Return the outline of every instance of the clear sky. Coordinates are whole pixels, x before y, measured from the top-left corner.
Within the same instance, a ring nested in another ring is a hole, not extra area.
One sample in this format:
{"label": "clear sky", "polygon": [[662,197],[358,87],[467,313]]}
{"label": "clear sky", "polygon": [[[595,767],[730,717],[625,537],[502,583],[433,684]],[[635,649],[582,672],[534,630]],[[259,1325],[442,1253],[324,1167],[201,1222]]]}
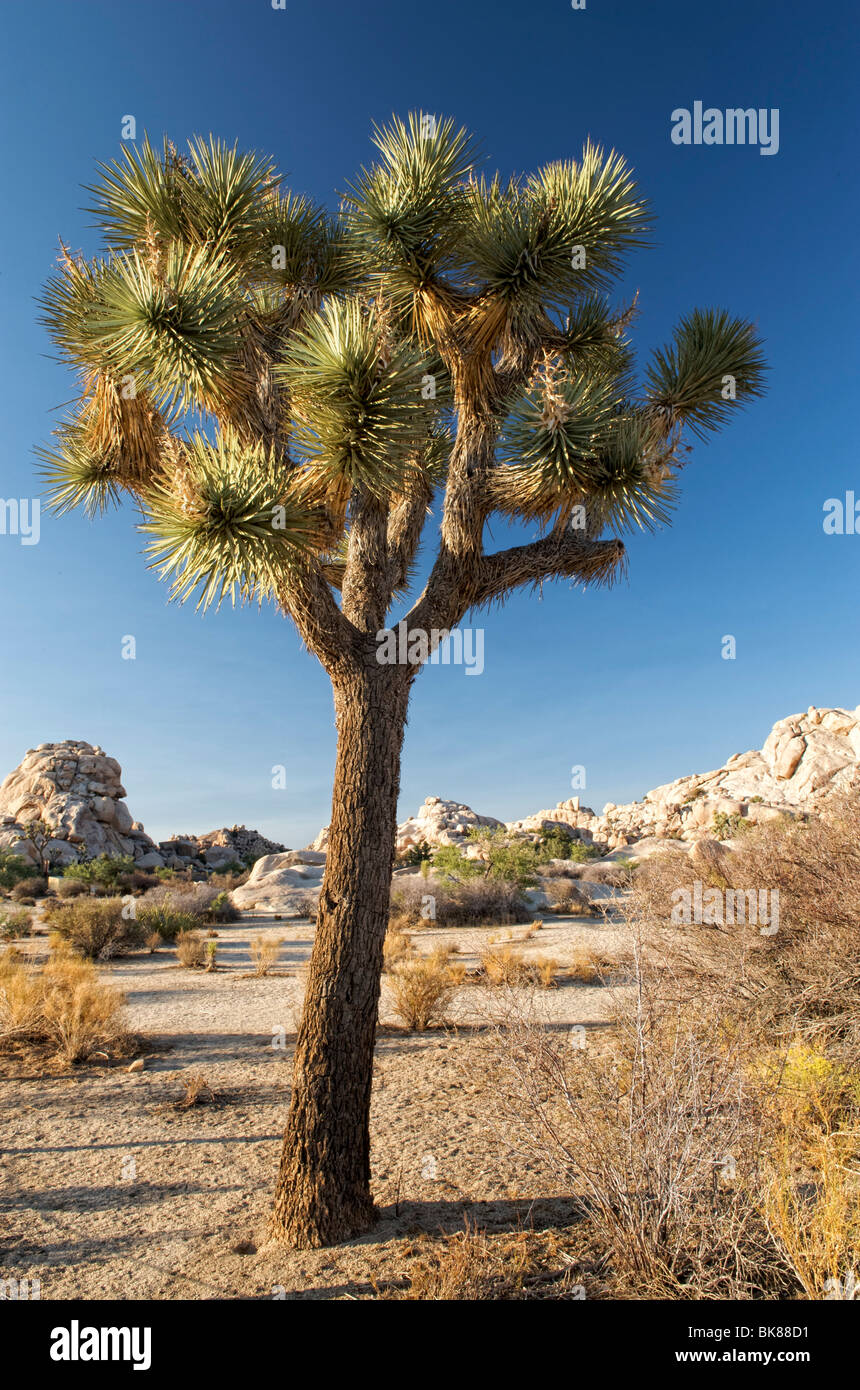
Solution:
{"label": "clear sky", "polygon": [[[657,214],[656,244],[631,260],[623,293],[640,292],[635,338],[643,356],[694,306],[721,306],[757,322],[771,366],[768,394],[694,455],[671,529],[629,542],[629,577],[613,590],[584,594],[561,582],[474,620],[486,631],[483,675],[438,666],[422,672],[413,696],[402,777],[401,817],[433,793],[510,820],[570,796],[570,767],[585,765],[587,804],[632,800],[660,782],[720,765],[731,753],[759,746],[775,720],[813,704],[856,706],[860,700],[857,612],[860,535],[825,535],[823,502],[860,488],[856,438],[858,287],[857,83],[859,18],[854,0],[728,0],[708,6],[680,0],[591,0],[579,11],[566,0],[436,0],[426,3],[291,0],[279,11],[267,0],[3,0],[3,37],[2,392],[0,497],[38,496],[33,448],[45,440],[74,386],[39,325],[34,300],[55,261],[58,237],[91,255],[97,244],[80,186],[93,180],[95,161],[117,156],[124,115],[157,139],[207,133],[273,154],[291,186],[331,205],[370,151],[370,125],[413,109],[452,115],[480,136],[488,167],[509,174],[578,153],[586,135],[626,154]],[[157,837],[243,821],[292,846],[305,844],[328,819],[335,736],[328,680],[282,617],[256,608],[200,615],[167,603],[167,591],[144,565],[131,507],[100,520],[44,517],[38,545],[0,534],[0,776],[36,744],[74,736],[99,744],[122,763],[130,810]],[[669,140],[673,109],[706,106],[779,108],[779,153],[765,157],[756,147],[678,146]],[[136,661],[121,659],[124,636],[136,637]],[[287,787],[272,789],[272,766],[285,765]],[[736,660],[721,658],[724,635],[736,637]]]}

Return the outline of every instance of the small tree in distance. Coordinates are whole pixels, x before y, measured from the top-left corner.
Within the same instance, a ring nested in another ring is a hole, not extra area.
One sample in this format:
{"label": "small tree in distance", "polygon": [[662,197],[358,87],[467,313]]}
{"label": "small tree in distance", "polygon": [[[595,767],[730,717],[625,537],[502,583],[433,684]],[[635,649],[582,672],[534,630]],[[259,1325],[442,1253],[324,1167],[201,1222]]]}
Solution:
{"label": "small tree in distance", "polygon": [[[374,1044],[394,848],[401,750],[412,682],[431,651],[470,611],[553,578],[608,584],[624,565],[623,530],[665,521],[686,452],[683,431],[701,436],[726,422],[735,404],[762,392],[763,360],[754,329],[720,310],[694,311],[679,324],[671,344],[653,356],[637,389],[626,333],[632,313],[612,309],[607,294],[630,251],[645,244],[650,218],[624,159],[587,144],[580,160],[554,163],[509,183],[477,175],[472,140],[451,121],[413,115],[374,133],[379,159],[350,185],[336,217],[285,190],[270,160],[197,137],[186,154],[145,142],[101,169],[93,206],[105,243],[90,261],[65,250],[43,297],[46,322],[65,359],[81,373],[81,396],[44,458],[54,505],[96,513],[128,492],[139,506],[153,559],[179,599],[274,601],[331,677],[338,739],[329,842],[275,1205],[275,1230],[300,1248],[344,1240],[371,1225],[369,1113]],[[493,515],[538,526],[539,538],[496,551],[485,549],[485,527]],[[435,503],[441,516],[428,581],[411,602],[407,597],[422,534]],[[397,660],[381,660],[392,607],[405,605]]]}

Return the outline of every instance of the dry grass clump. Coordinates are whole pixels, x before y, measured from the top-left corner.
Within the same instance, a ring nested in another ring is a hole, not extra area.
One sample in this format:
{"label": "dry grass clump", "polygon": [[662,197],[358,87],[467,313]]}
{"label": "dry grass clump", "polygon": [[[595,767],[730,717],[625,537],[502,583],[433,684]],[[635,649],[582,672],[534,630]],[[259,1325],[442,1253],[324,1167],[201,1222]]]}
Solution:
{"label": "dry grass clump", "polygon": [[196,930],[184,930],[179,932],[176,938],[176,946],[179,963],[183,966],[189,968],[203,968],[207,962],[207,943]]}
{"label": "dry grass clump", "polygon": [[217,1097],[216,1093],[202,1074],[196,1073],[185,1079],[183,1095],[175,1102],[175,1109],[184,1111],[197,1106],[216,1103]]}
{"label": "dry grass clump", "polygon": [[51,1046],[58,1057],[69,1063],[86,1060],[95,1053],[120,1053],[129,1049],[129,1037],[120,1019],[124,998],[118,990],[101,982],[92,963],[67,954],[52,958],[41,968],[7,953],[0,960],[0,1045]]}
{"label": "dry grass clump", "polygon": [[524,1230],[514,1233],[489,1234],[466,1218],[463,1230],[437,1239],[422,1235],[410,1252],[406,1287],[380,1289],[380,1297],[387,1300],[462,1301],[521,1300],[541,1298],[578,1299],[585,1297],[585,1287],[578,1279],[576,1263],[566,1249],[567,1240],[557,1232]]}
{"label": "dry grass clump", "polygon": [[383,952],[383,971],[389,973],[408,958],[414,955],[414,948],[408,934],[393,927],[389,927],[385,938]]}
{"label": "dry grass clump", "polygon": [[389,981],[393,1009],[398,1016],[411,1031],[424,1031],[434,1023],[445,1022],[448,1004],[456,987],[462,982],[465,972],[463,966],[452,962],[448,947],[440,947],[427,955],[403,958],[390,970]]}
{"label": "dry grass clump", "polygon": [[461,881],[443,877],[411,875],[395,879],[392,886],[391,899],[391,920],[393,926],[417,928],[432,923],[445,927],[495,925],[520,921],[530,911],[517,884],[490,877],[470,879]]}
{"label": "dry grass clump", "polygon": [[594,910],[589,899],[577,885],[576,881],[569,876],[554,874],[541,879],[541,886],[547,897],[548,910],[555,913],[570,915],[588,915]]}
{"label": "dry grass clump", "polygon": [[46,917],[56,938],[85,959],[107,959],[139,945],[143,938],[143,930],[135,917],[128,915],[126,907],[121,898],[94,899],[88,896],[52,906]]}
{"label": "dry grass clump", "polygon": [[482,977],[490,986],[532,986],[545,989],[553,987],[560,968],[559,963],[555,958],[540,956],[525,957],[511,947],[499,947],[486,950],[480,956]]}
{"label": "dry grass clump", "polygon": [[274,968],[277,962],[280,950],[284,943],[284,938],[263,937],[259,936],[252,939],[249,948],[255,976],[264,978]]}

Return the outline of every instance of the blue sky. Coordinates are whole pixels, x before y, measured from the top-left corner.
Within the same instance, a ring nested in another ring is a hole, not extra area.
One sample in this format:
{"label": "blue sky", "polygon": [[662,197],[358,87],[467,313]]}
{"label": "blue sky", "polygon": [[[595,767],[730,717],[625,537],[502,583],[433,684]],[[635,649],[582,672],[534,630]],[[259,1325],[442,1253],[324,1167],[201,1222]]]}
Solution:
{"label": "blue sky", "polygon": [[[139,0],[135,3],[4,3],[3,187],[13,192],[2,218],[0,497],[38,496],[33,453],[74,391],[38,322],[34,300],[54,263],[58,236],[89,254],[97,248],[80,185],[93,180],[95,161],[118,155],[122,117],[179,145],[201,131],[273,154],[291,186],[331,205],[370,151],[370,125],[414,108],[453,116],[480,136],[488,167],[506,174],[577,154],[587,135],[626,154],[657,214],[655,245],[632,259],[621,294],[638,292],[640,361],[692,306],[723,306],[758,323],[771,367],[768,394],[693,456],[671,529],[629,542],[629,577],[613,590],[584,594],[562,582],[476,619],[485,631],[485,673],[440,667],[422,672],[413,697],[403,766],[401,815],[412,814],[427,794],[453,798],[508,819],[568,797],[572,764],[586,766],[585,801],[598,809],[761,744],[774,720],[811,705],[860,703],[857,621],[860,535],[824,535],[822,503],[860,485],[853,426],[857,368],[856,79],[860,22],[850,0],[817,7],[795,0],[698,6],[686,0],[588,0],[583,12],[563,0],[436,0],[429,4],[288,1],[283,12],[266,0]],[[132,508],[98,520],[44,517],[38,546],[0,534],[0,776],[37,743],[75,736],[99,743],[122,763],[131,810],[156,837],[244,821],[291,845],[303,845],[328,818],[335,737],[328,679],[273,610],[226,610],[204,617],[167,603],[167,591],[144,566]],[[752,147],[678,147],[669,140],[672,110],[704,106],[780,109],[780,152],[768,158]],[[120,657],[125,635],[136,636],[137,660]],[[287,788],[272,789],[271,768],[286,766]],[[725,633],[737,640],[735,661],[720,657]]]}

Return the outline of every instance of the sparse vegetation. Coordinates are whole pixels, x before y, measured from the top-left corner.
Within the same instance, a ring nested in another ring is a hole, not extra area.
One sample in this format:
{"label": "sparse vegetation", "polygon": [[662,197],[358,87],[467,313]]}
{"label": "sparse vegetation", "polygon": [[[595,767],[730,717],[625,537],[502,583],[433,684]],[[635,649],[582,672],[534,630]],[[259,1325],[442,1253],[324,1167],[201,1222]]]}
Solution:
{"label": "sparse vegetation", "polygon": [[249,948],[255,976],[262,977],[267,976],[277,963],[280,950],[284,943],[284,939],[267,936],[256,936],[251,939]]}
{"label": "sparse vegetation", "polygon": [[0,1044],[4,1047],[52,1047],[60,1058],[68,1063],[85,1061],[96,1053],[115,1054],[129,1050],[130,1039],[120,1019],[124,996],[114,988],[101,982],[93,964],[66,954],[51,959],[41,967],[14,957],[8,952],[0,958]]}
{"label": "sparse vegetation", "polygon": [[79,955],[90,960],[109,958],[141,944],[145,935],[141,923],[127,912],[127,908],[121,898],[96,899],[89,897],[82,897],[69,902],[58,902],[51,907],[47,919],[55,938]]}
{"label": "sparse vegetation", "polygon": [[444,1023],[451,995],[464,976],[463,966],[451,963],[449,949],[442,946],[428,955],[401,958],[391,969],[389,979],[392,1001],[395,1012],[411,1031],[424,1031],[434,1023]]}
{"label": "sparse vegetation", "polygon": [[191,930],[181,930],[176,937],[176,947],[179,963],[188,968],[203,968],[206,964],[207,944],[198,931],[191,928]]}

